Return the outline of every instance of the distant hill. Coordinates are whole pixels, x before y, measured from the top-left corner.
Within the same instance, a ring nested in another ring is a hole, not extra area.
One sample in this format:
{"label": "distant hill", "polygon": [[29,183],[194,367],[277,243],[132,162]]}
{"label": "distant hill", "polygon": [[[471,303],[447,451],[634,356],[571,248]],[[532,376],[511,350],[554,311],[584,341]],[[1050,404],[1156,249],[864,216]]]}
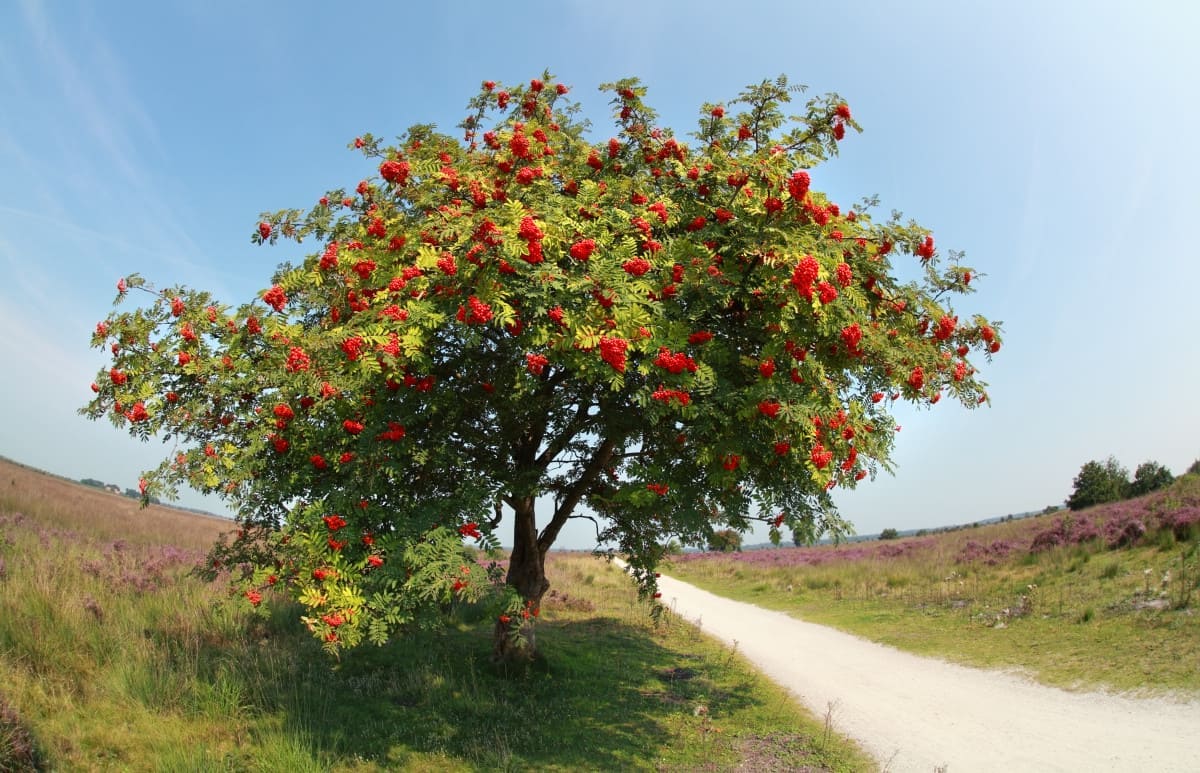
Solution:
{"label": "distant hill", "polygon": [[[1000,523],[1047,514],[1063,508],[1053,508],[1049,507],[1041,511],[1032,511],[989,518],[963,524],[903,530],[896,530],[893,539],[909,537],[916,537],[980,527],[986,525]],[[853,543],[875,541],[881,539],[881,532],[871,534],[853,535],[841,540],[845,543]],[[742,551],[762,549],[769,549],[777,547],[769,542],[742,545]],[[817,541],[816,545],[827,545],[834,544],[833,540],[828,537]]]}
{"label": "distant hill", "polygon": [[[97,490],[115,496],[121,496],[141,503],[141,493],[132,488],[121,489],[118,485],[109,483],[93,478],[85,478],[76,480],[37,468],[12,459],[0,454],[0,463],[6,464],[64,482]],[[198,508],[194,508],[171,503],[165,503],[153,496],[149,502],[155,506],[196,515],[232,522],[231,518]]]}

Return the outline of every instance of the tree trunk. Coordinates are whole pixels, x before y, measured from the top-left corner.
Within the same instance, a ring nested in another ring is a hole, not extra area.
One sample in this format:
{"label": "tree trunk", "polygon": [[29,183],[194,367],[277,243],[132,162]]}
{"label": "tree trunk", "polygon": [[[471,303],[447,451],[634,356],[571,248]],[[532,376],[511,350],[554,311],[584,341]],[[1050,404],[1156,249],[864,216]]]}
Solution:
{"label": "tree trunk", "polygon": [[550,586],[545,574],[545,554],[538,545],[533,497],[528,497],[517,502],[515,510],[514,546],[510,557],[506,583],[517,591],[524,603],[521,611],[509,614],[507,623],[504,619],[498,620],[494,632],[494,659],[503,662],[515,662],[530,661],[537,656],[535,625],[542,597]]}

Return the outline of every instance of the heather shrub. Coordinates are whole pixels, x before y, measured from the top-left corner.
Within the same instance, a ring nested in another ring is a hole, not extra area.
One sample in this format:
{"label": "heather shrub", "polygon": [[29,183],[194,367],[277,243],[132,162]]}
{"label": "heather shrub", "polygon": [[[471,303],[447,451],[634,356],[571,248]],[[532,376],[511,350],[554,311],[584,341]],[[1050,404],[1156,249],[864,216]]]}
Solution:
{"label": "heather shrub", "polygon": [[1159,514],[1158,519],[1161,528],[1171,531],[1174,535],[1175,539],[1181,542],[1193,540],[1200,536],[1200,505],[1191,505]]}
{"label": "heather shrub", "polygon": [[1141,519],[1128,515],[1123,514],[1109,520],[1105,526],[1105,540],[1109,548],[1129,547],[1138,543],[1145,535],[1147,530],[1145,525]]}
{"label": "heather shrub", "polygon": [[1037,552],[1058,546],[1083,544],[1101,538],[1101,533],[1098,527],[1086,516],[1076,517],[1067,516],[1056,519],[1051,527],[1036,534],[1031,542],[1030,551]]}
{"label": "heather shrub", "polygon": [[1100,538],[1101,534],[1100,530],[1093,521],[1086,517],[1079,517],[1074,520],[1070,534],[1070,541],[1074,544],[1084,544]]}
{"label": "heather shrub", "polygon": [[13,708],[0,696],[0,773],[15,773],[19,771],[39,771],[45,769],[40,754],[32,736]]}
{"label": "heather shrub", "polygon": [[1016,543],[1003,540],[993,540],[989,545],[975,540],[968,540],[956,557],[956,563],[968,563],[981,562],[993,567],[1018,548]]}
{"label": "heather shrub", "polygon": [[1178,541],[1188,541],[1200,537],[1200,476],[1189,475],[1179,479],[1168,489],[1148,498],[1147,510],[1152,513],[1155,527],[1171,531]]}
{"label": "heather shrub", "polygon": [[1048,529],[1038,533],[1031,544],[1030,552],[1038,552],[1060,546],[1065,544],[1065,535],[1060,525],[1056,523],[1056,525]]}

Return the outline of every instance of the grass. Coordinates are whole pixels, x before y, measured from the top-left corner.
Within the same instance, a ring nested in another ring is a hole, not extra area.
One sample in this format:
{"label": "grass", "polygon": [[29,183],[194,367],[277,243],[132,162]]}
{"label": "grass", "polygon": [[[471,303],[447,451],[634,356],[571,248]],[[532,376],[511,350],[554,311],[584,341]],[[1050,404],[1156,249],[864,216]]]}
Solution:
{"label": "grass", "polygon": [[[1060,513],[907,540],[678,557],[668,570],[675,576],[722,595],[790,613],[908,651],[972,665],[1020,670],[1045,683],[1070,688],[1101,688],[1142,693],[1200,694],[1200,672],[1195,667],[1200,645],[1200,557],[1196,529],[1188,521],[1200,499],[1200,476],[1185,476],[1166,492],[1073,515]],[[1109,543],[1133,519],[1149,530],[1135,545],[1113,549]],[[1053,544],[1065,526],[1069,539]],[[1175,523],[1175,528],[1156,528],[1159,523]]]}
{"label": "grass", "polygon": [[188,573],[227,522],[160,508],[139,509],[130,501],[0,461],[0,771],[25,769],[35,760],[49,769],[336,771],[413,770],[713,770],[872,769],[871,761],[746,665],[740,657],[676,618],[654,622],[622,573],[585,553],[552,555],[553,594],[545,599],[538,641],[547,657],[526,669],[508,671],[490,663],[490,621],[472,607],[457,608],[448,629],[416,633],[382,648],[367,647],[331,662],[297,621],[298,609],[277,598],[264,616]]}

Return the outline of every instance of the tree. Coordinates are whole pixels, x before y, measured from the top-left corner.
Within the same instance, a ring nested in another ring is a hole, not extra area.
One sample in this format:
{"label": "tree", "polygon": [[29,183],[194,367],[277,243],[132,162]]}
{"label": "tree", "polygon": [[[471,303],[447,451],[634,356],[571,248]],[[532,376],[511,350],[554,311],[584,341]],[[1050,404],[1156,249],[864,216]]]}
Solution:
{"label": "tree", "polygon": [[[929,406],[948,396],[971,407],[988,399],[968,354],[989,357],[1000,348],[998,327],[981,316],[959,317],[949,301],[974,290],[976,274],[954,255],[943,265],[928,231],[898,215],[876,222],[873,201],[841,206],[811,187],[810,174],[857,124],[836,94],[809,99],[800,117],[787,118],[783,108],[798,91],[783,78],[751,86],[728,105],[704,104],[692,143],[659,126],[638,80],[608,84],[617,133],[594,143],[564,87],[547,76],[513,88],[487,82],[470,104],[461,140],[418,124],[389,145],[367,134],[353,142],[379,172],[350,190],[329,190],[313,208],[263,214],[252,241],[316,240],[316,249],[296,265],[283,263],[260,298],[233,308],[200,291],[177,286],[157,289],[135,275],[118,283],[118,304],[134,290],[147,292],[145,307],[112,313],[96,329],[92,344],[114,352],[84,413],[110,419],[136,437],[171,436],[181,450],[145,477],[150,491],[170,494],[181,484],[229,498],[239,514],[240,532],[214,554],[255,605],[275,582],[306,606],[305,622],[331,651],[367,640],[381,642],[457,598],[476,598],[487,581],[468,546],[497,544],[502,523],[512,544],[495,636],[498,657],[525,657],[535,651],[532,620],[549,585],[543,561],[569,518],[590,518],[602,540],[625,553],[644,593],[654,593],[654,567],[672,539],[702,545],[716,525],[744,531],[757,519],[805,540],[846,531],[828,494],[889,466],[896,425],[889,408],[899,400]],[[891,261],[913,255],[913,281],[898,278]]]}
{"label": "tree", "polygon": [[1074,490],[1066,502],[1069,509],[1078,510],[1107,502],[1118,501],[1127,497],[1130,487],[1129,477],[1127,469],[1120,465],[1115,458],[1111,456],[1103,462],[1093,460],[1086,463],[1074,480]]}
{"label": "tree", "polygon": [[1143,495],[1168,486],[1174,481],[1174,477],[1170,470],[1155,461],[1147,461],[1137,467],[1129,491],[1129,496],[1134,497]]}
{"label": "tree", "polygon": [[743,538],[741,533],[734,529],[721,529],[713,532],[712,536],[708,539],[708,550],[716,552],[740,552],[742,546]]}
{"label": "tree", "polygon": [[893,540],[898,539],[900,535],[897,529],[889,527],[882,530],[879,535],[879,540]]}

